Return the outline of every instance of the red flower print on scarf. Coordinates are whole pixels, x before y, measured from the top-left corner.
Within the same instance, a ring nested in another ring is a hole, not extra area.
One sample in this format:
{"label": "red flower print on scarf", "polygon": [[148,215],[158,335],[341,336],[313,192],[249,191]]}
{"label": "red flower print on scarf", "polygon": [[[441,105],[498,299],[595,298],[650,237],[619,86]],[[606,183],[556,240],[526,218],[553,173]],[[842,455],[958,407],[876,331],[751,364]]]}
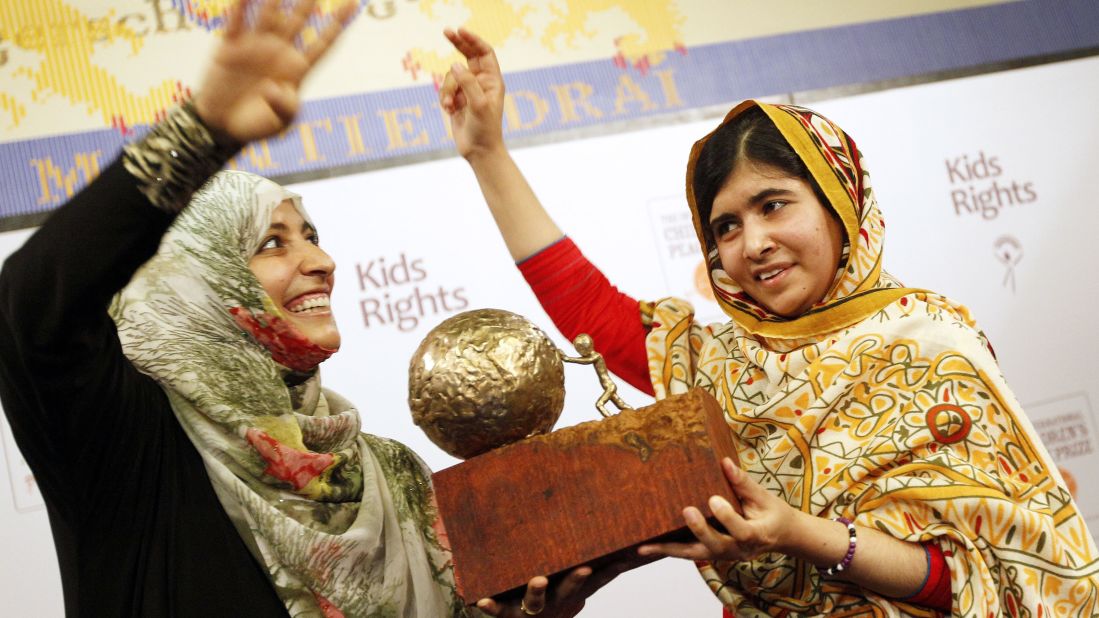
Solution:
{"label": "red flower print on scarf", "polygon": [[286,446],[259,429],[252,428],[246,431],[246,438],[253,447],[268,463],[265,474],[292,484],[295,490],[300,490],[332,464],[335,459],[334,455],[327,453],[316,453],[300,450]]}
{"label": "red flower print on scarf", "polygon": [[284,319],[266,312],[254,313],[242,307],[234,307],[229,310],[238,325],[251,335],[254,339],[268,350],[276,362],[295,371],[302,372],[310,371],[333,354],[335,350],[322,347],[315,344],[295,329]]}
{"label": "red flower print on scarf", "polygon": [[312,591],[320,610],[322,611],[324,618],[345,618],[345,617],[341,610],[324,597],[314,591]]}

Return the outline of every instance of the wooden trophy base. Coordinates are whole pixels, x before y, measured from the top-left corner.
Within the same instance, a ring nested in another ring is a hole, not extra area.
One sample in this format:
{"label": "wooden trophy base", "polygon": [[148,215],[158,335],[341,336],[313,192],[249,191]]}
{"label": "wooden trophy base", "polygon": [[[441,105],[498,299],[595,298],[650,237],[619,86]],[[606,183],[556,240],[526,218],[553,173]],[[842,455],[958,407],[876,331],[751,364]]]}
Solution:
{"label": "wooden trophy base", "polygon": [[470,604],[484,597],[501,597],[537,575],[549,575],[586,564],[601,563],[613,554],[657,538],[692,538],[683,521],[682,508],[691,504],[708,513],[707,501],[713,495],[720,495],[739,505],[719,465],[723,456],[738,461],[732,434],[719,404],[706,392],[697,388],[646,407],[536,436],[491,451],[434,474],[435,494],[452,550],[459,594]]}

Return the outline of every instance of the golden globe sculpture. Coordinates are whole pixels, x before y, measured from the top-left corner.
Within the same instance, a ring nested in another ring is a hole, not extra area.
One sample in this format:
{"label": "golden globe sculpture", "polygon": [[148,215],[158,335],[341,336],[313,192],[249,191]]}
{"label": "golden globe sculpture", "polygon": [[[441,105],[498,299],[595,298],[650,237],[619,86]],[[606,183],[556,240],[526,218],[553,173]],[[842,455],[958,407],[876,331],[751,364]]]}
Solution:
{"label": "golden globe sculpture", "polygon": [[499,309],[477,309],[452,316],[439,324],[426,335],[411,359],[409,370],[409,405],[414,421],[437,446],[455,457],[465,459],[536,434],[548,433],[561,414],[564,402],[564,375],[562,355],[544,332],[522,316]]}

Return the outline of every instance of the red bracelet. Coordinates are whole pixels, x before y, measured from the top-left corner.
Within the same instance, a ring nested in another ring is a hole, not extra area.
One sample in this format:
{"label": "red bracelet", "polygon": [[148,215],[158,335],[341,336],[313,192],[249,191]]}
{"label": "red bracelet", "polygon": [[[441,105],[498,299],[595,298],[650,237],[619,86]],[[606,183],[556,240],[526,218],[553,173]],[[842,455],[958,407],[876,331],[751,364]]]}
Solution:
{"label": "red bracelet", "polygon": [[842,560],[835,565],[825,570],[823,574],[826,576],[832,576],[848,568],[852,561],[855,554],[857,542],[857,532],[856,527],[852,521],[844,517],[838,517],[833,520],[847,526],[849,537],[849,543],[847,552]]}

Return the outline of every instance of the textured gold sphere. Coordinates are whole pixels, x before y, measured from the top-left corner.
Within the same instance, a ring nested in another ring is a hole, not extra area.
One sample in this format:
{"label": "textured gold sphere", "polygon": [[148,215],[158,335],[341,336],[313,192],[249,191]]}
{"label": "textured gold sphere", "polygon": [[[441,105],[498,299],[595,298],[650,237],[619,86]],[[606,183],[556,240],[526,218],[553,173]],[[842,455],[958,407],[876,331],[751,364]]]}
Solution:
{"label": "textured gold sphere", "polygon": [[479,309],[457,314],[442,322],[428,333],[412,357],[409,369],[409,405],[414,421],[436,445],[453,456],[465,459],[532,435],[549,432],[560,415],[564,400],[564,373],[560,353],[546,334],[522,316],[498,309]]}

